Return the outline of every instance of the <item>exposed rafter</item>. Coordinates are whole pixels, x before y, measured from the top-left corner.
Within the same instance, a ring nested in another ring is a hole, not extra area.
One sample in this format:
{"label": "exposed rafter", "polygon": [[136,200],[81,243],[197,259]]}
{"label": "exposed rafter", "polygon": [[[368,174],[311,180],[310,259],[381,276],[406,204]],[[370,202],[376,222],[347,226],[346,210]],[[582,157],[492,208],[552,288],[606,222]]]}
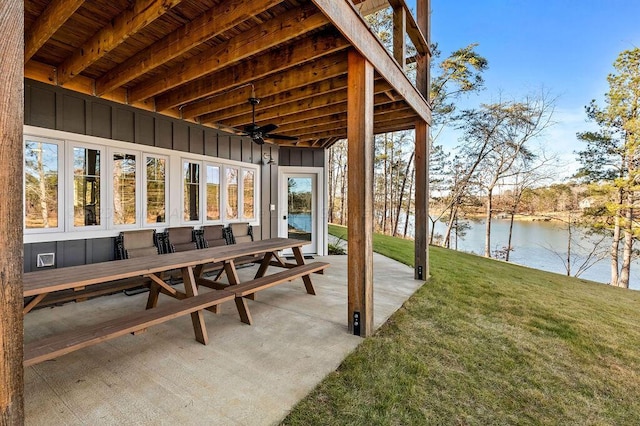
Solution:
{"label": "exposed rafter", "polygon": [[430,122],[431,118],[430,109],[425,98],[419,93],[403,72],[399,65],[386,50],[373,33],[360,30],[365,24],[363,19],[349,2],[330,0],[312,0],[353,45],[358,47],[361,53],[367,60],[376,65],[376,71],[386,79],[394,88],[425,121]]}
{"label": "exposed rafter", "polygon": [[131,8],[126,10],[91,37],[88,41],[61,65],[58,70],[58,83],[62,85],[78,75],[89,66],[125,41],[125,40],[145,27],[183,0],[137,0]]}
{"label": "exposed rafter", "polygon": [[86,0],[53,0],[45,9],[36,22],[25,35],[25,44],[24,63],[28,62],[36,53],[75,12]]}
{"label": "exposed rafter", "polygon": [[[404,49],[401,42],[407,34],[412,38],[421,34],[413,29],[416,21],[407,8],[405,0],[260,0],[94,0],[84,3],[80,0],[26,0],[25,25],[30,31],[25,38],[25,54],[36,56],[25,63],[25,75],[29,78],[181,119],[232,131],[253,121],[247,99],[254,93],[261,101],[256,107],[256,120],[260,123],[278,125],[278,135],[293,136],[335,131],[336,135],[301,141],[298,146],[324,147],[341,137],[347,109],[347,52],[351,49],[358,51],[374,67],[375,124],[397,118],[396,111],[403,111],[414,120],[428,120],[430,116],[422,85],[419,90],[408,80],[399,64],[369,29],[360,12],[390,5],[397,11],[394,36],[398,40],[397,57],[401,63]],[[418,68],[423,69],[429,55],[417,54]],[[409,128],[414,124],[401,121],[399,125]]]}
{"label": "exposed rafter", "polygon": [[307,6],[281,15],[261,25],[253,31],[247,31],[200,54],[169,70],[161,76],[150,81],[146,81],[131,89],[129,97],[132,101],[136,101],[148,98],[238,62],[262,51],[276,46],[301,35],[317,29],[327,24],[327,19],[313,7]]}
{"label": "exposed rafter", "polygon": [[[338,53],[333,55],[289,69],[285,72],[269,76],[253,83],[256,94],[262,99],[264,104],[276,102],[274,96],[301,88],[306,88],[309,81],[316,81],[315,85],[327,80],[331,81],[335,78],[345,74],[347,70],[345,58],[346,54]],[[237,105],[246,104],[247,100],[251,95],[251,87],[245,87],[230,91],[220,98],[216,97],[208,98],[186,105],[182,110],[184,118],[192,118],[209,113],[229,109]],[[321,90],[314,93],[323,93]]]}
{"label": "exposed rafter", "polygon": [[162,95],[156,97],[156,107],[160,111],[184,104],[203,97],[222,92],[232,87],[252,82],[258,79],[287,70],[292,67],[347,48],[348,44],[340,35],[322,32],[303,39],[279,49],[267,52],[229,68],[224,69],[211,75],[183,85],[178,89],[170,91]]}
{"label": "exposed rafter", "polygon": [[96,80],[96,95],[101,95],[123,85],[181,55],[193,48],[211,39],[271,7],[282,2],[284,0],[268,0],[260,2],[254,1],[248,2],[244,0],[228,0],[222,2],[204,13],[196,19],[190,22],[139,52],[107,73],[102,77]]}

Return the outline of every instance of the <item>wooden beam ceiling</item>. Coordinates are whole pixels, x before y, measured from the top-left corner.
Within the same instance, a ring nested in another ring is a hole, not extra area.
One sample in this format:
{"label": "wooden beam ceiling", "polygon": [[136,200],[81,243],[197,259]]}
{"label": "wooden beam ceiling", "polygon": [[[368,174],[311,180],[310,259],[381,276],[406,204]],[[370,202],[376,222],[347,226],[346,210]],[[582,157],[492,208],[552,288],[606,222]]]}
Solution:
{"label": "wooden beam ceiling", "polygon": [[[340,105],[335,110],[335,112],[346,110],[343,104],[347,101],[347,94],[345,89],[341,91],[329,93],[279,105],[270,107],[266,104],[262,110],[256,112],[255,118],[257,122],[265,122],[276,118],[280,118],[291,115],[296,115],[322,107],[334,105]],[[222,122],[231,126],[238,126],[251,123],[252,117],[250,108],[247,108],[248,112],[240,116],[229,118],[222,114],[220,114],[217,121]],[[389,84],[382,79],[375,84],[374,93],[379,94],[383,94],[376,97],[376,104],[389,102],[388,98],[384,94],[385,91],[390,89]]]}
{"label": "wooden beam ceiling", "polygon": [[99,96],[125,84],[164,64],[168,61],[176,58],[193,48],[231,29],[235,26],[283,1],[284,0],[269,0],[260,2],[240,0],[228,0],[220,3],[207,11],[195,20],[191,21],[133,56],[113,69],[102,77],[96,80],[96,94]]}
{"label": "wooden beam ceiling", "polygon": [[[253,93],[262,101],[256,106],[257,122],[280,125],[276,133],[290,135],[319,134],[317,141],[300,141],[305,146],[325,146],[344,136],[342,130],[346,112],[347,50],[355,49],[374,66],[376,123],[394,119],[393,111],[404,111],[415,119],[429,120],[430,115],[426,100],[407,78],[401,67],[370,30],[350,0],[126,0],[25,0],[25,21],[30,29],[25,36],[25,75],[30,78],[170,116],[232,131],[253,121],[247,100]],[[412,38],[421,36],[404,0],[385,0],[400,12],[396,21],[398,41],[404,32]],[[417,55],[421,64],[428,55]],[[337,134],[324,136],[335,127]],[[398,42],[398,52],[405,50]]]}
{"label": "wooden beam ceiling", "polygon": [[[271,108],[278,108],[284,104],[301,101],[311,98],[317,97],[317,93],[322,93],[326,96],[337,91],[345,90],[346,86],[346,76],[339,76],[341,77],[327,79],[298,88],[276,94],[265,98],[261,96],[260,104],[256,105],[256,112],[261,112]],[[243,98],[237,105],[208,113],[203,115],[203,117],[218,117],[217,121],[240,116],[246,116],[248,111],[252,110],[247,98]],[[257,90],[256,94],[261,93]]]}
{"label": "wooden beam ceiling", "polygon": [[[308,62],[280,73],[272,74],[260,80],[254,81],[253,86],[255,90],[255,95],[259,97],[262,104],[272,104],[279,103],[284,100],[281,96],[295,96],[288,92],[301,88],[306,89],[309,81],[316,81],[315,85],[338,78],[346,74],[347,70],[345,53],[336,53],[316,61]],[[244,86],[224,93],[223,98],[211,97],[188,104],[182,108],[183,117],[188,119],[223,110],[228,110],[239,105],[246,105],[252,89],[250,86]],[[317,86],[317,93],[322,93],[321,86]],[[243,77],[238,80],[245,80]]]}
{"label": "wooden beam ceiling", "polygon": [[84,0],[52,0],[48,5],[35,23],[31,27],[29,31],[25,31],[25,44],[24,63],[28,62],[33,56],[55,33],[75,12],[84,2]]}
{"label": "wooden beam ceiling", "polygon": [[152,0],[137,0],[130,9],[124,11],[95,34],[66,60],[58,67],[58,83],[63,85],[79,74],[88,67],[123,42],[132,35],[136,33],[182,1],[183,0],[166,0],[162,1]]}
{"label": "wooden beam ceiling", "polygon": [[385,49],[373,33],[360,30],[366,24],[363,19],[349,2],[330,0],[312,0],[316,5],[360,52],[365,58],[376,66],[376,71],[385,78],[419,115],[424,120],[429,123],[431,119],[430,108],[425,99],[416,89],[408,79],[399,65]]}
{"label": "wooden beam ceiling", "polygon": [[[347,48],[348,44],[339,34],[322,32],[286,45],[280,49],[270,51],[200,79],[188,83],[156,97],[156,107],[158,111],[163,111],[172,107],[185,104],[197,99],[226,91],[233,87],[252,82],[258,79],[287,70],[293,66],[317,59],[324,56]],[[299,74],[294,78],[301,81],[304,77],[314,79],[313,74]],[[319,63],[320,69],[323,63]]]}
{"label": "wooden beam ceiling", "polygon": [[170,69],[160,76],[149,81],[145,81],[130,90],[129,95],[131,102],[146,99],[236,63],[242,60],[324,26],[328,23],[327,18],[310,5],[292,10],[260,25],[256,30],[243,32],[237,36],[218,45]]}

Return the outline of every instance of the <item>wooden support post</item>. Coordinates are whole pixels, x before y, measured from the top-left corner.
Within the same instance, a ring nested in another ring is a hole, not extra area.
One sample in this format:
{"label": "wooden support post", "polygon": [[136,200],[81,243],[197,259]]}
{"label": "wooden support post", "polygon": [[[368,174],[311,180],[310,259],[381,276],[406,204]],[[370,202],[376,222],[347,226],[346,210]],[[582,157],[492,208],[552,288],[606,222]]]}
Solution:
{"label": "wooden support post", "polygon": [[[426,53],[417,57],[417,74],[416,87],[426,100],[429,101],[430,81],[430,53]],[[430,42],[430,0],[417,0],[417,23],[419,28],[425,37],[428,45]]]}
{"label": "wooden support post", "polygon": [[3,37],[0,46],[0,134],[0,219],[0,246],[3,250],[0,259],[0,424],[24,424],[24,416],[23,333],[23,298],[22,283],[23,261],[23,159],[24,85],[24,3],[20,0],[0,2],[0,26],[3,30]]}
{"label": "wooden support post", "polygon": [[429,140],[428,133],[429,128],[426,122],[422,121],[417,121],[415,128],[415,183],[416,187],[415,196],[415,263],[414,278],[418,280],[427,280],[429,276],[428,245],[429,238],[428,213],[429,190],[428,185]]}
{"label": "wooden support post", "polygon": [[405,71],[406,66],[406,17],[406,11],[404,7],[400,6],[398,7],[394,7],[393,12],[393,54],[395,59]]}
{"label": "wooden support post", "polygon": [[348,139],[348,261],[348,322],[350,331],[363,337],[371,335],[373,328],[373,252],[372,248],[373,226],[373,171],[374,149],[373,130],[374,70],[372,64],[356,51],[351,49],[348,56],[348,104],[347,115],[348,127],[347,131]]}
{"label": "wooden support post", "polygon": [[[415,265],[414,278],[420,280],[427,280],[429,276],[428,244],[429,238],[428,214],[429,204],[429,149],[430,145],[429,136],[429,122],[418,120],[415,127],[415,180],[416,184],[415,203]],[[429,52],[418,57],[416,86],[425,99],[429,100],[430,83],[429,64],[430,60]],[[417,0],[417,23],[419,28],[425,36],[428,44],[430,39],[429,10],[429,0]]]}

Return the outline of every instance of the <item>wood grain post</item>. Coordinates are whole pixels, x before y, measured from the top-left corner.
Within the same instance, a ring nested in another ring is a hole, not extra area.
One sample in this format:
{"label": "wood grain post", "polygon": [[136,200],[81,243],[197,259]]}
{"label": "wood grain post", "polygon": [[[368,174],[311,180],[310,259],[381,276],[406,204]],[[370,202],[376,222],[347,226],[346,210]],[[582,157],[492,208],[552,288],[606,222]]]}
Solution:
{"label": "wood grain post", "polygon": [[403,70],[406,68],[406,11],[404,7],[393,7],[393,54],[395,59],[399,63]]}
{"label": "wood grain post", "polygon": [[[420,280],[427,280],[429,276],[428,237],[429,228],[428,224],[429,196],[429,123],[422,120],[417,120],[415,128],[415,175],[416,188],[415,199],[415,263],[414,278]],[[430,60],[429,53],[418,56],[416,86],[425,99],[429,100],[430,83],[429,64]],[[430,0],[417,0],[417,24],[429,44],[430,38],[430,29],[429,16]]]}
{"label": "wood grain post", "polygon": [[428,201],[429,197],[428,178],[428,164],[429,160],[428,139],[428,126],[426,122],[422,121],[417,121],[415,128],[415,181],[416,185],[415,200],[415,261],[414,278],[418,280],[427,280],[429,276],[428,243],[429,240],[428,235],[429,230],[428,221]]}
{"label": "wood grain post", "polygon": [[[353,333],[359,327],[359,335],[364,337],[371,335],[373,328],[373,252],[372,247],[373,225],[373,162],[374,158],[373,129],[374,70],[371,64],[355,50],[350,50],[348,57],[348,104],[347,115],[348,127],[347,131],[348,139],[348,318],[349,330]],[[355,323],[354,316],[357,312],[360,323]]]}
{"label": "wood grain post", "polygon": [[24,408],[23,395],[24,391],[23,360],[23,299],[22,284],[23,262],[23,161],[24,83],[24,3],[20,0],[0,2],[0,28],[4,29],[0,47],[0,127],[0,238],[0,246],[2,250],[0,257],[0,425],[20,424],[24,423]]}

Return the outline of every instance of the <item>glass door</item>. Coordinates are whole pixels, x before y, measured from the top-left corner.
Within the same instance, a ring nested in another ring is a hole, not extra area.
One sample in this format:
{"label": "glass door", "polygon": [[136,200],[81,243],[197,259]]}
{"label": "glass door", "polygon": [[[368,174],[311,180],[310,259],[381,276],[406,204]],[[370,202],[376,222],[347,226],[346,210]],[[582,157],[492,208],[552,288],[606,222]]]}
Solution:
{"label": "glass door", "polygon": [[285,175],[285,180],[287,187],[287,196],[286,213],[282,219],[286,221],[287,237],[289,238],[309,241],[310,244],[303,246],[303,253],[316,253],[316,217],[315,213],[316,205],[316,175],[312,174],[306,175],[296,174],[294,175]]}

